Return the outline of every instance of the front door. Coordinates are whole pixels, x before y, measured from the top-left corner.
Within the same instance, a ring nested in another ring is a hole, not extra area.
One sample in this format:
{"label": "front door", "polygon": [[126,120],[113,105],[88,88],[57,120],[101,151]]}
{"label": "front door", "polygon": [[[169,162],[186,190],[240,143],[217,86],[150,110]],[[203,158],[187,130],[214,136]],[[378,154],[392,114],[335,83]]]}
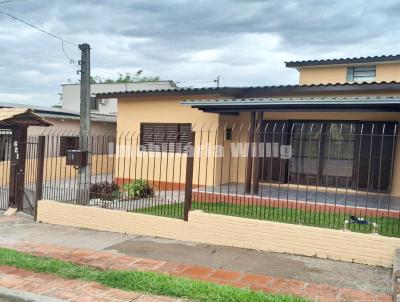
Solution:
{"label": "front door", "polygon": [[264,121],[260,130],[261,132],[261,142],[263,143],[264,151],[264,155],[260,160],[259,168],[262,181],[275,182],[285,183],[288,179],[288,159],[281,155],[282,147],[289,145],[290,131],[290,121],[269,121],[271,122]]}

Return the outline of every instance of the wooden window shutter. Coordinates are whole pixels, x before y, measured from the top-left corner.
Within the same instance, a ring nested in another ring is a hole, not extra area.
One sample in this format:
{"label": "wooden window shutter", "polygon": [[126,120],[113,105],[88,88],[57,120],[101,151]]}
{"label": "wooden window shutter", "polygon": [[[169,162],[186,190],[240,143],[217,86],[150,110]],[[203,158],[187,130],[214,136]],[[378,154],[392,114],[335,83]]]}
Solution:
{"label": "wooden window shutter", "polygon": [[165,123],[141,123],[141,129],[140,142],[142,151],[169,152],[175,152],[180,153],[184,152],[187,148],[188,141],[189,137],[189,133],[191,130],[191,124]]}

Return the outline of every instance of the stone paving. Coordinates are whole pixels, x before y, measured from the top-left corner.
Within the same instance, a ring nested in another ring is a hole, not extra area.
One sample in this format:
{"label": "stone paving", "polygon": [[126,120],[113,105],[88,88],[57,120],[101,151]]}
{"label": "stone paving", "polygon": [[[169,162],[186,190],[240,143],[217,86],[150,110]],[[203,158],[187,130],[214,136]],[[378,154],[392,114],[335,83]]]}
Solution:
{"label": "stone paving", "polygon": [[[341,288],[325,284],[311,283],[298,280],[224,270],[215,269],[204,266],[183,264],[143,258],[132,257],[113,252],[96,251],[85,249],[78,249],[60,245],[46,244],[28,241],[9,243],[2,243],[2,246],[35,255],[55,258],[69,261],[102,269],[153,271],[193,279],[202,280],[239,287],[246,287],[270,293],[281,293],[307,297],[314,301],[328,302],[333,301],[387,302],[392,301],[392,295],[368,292],[347,288]],[[60,290],[50,289],[45,293],[54,293],[59,298],[63,295],[69,299],[78,299],[83,292],[75,293],[76,287],[80,290],[88,289],[88,295],[96,291],[100,285],[89,284],[79,281],[67,281],[57,280],[63,284],[72,284],[72,289],[64,288]],[[21,274],[20,278],[21,286],[34,273],[15,271]],[[9,280],[10,276],[4,276],[5,281],[0,277],[0,286],[13,286],[13,280]],[[77,300],[80,301],[121,301],[117,300],[112,300],[104,294],[103,300]],[[7,272],[10,268],[5,267],[3,274],[9,274],[13,271]],[[45,278],[58,278],[44,274]],[[157,301],[176,301],[174,300],[153,300]],[[101,288],[107,292],[112,290]],[[140,301],[153,301],[151,300],[136,300]],[[28,291],[30,285],[26,285]],[[69,298],[70,294],[75,296]],[[25,273],[28,277],[24,278]]]}

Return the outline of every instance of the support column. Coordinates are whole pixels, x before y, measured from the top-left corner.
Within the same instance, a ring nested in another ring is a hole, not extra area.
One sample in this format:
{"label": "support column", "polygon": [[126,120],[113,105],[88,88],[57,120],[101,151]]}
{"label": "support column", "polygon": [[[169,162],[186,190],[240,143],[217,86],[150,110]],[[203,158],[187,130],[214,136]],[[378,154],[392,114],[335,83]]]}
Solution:
{"label": "support column", "polygon": [[248,154],[246,162],[246,167],[247,167],[246,171],[245,182],[245,191],[246,195],[251,193],[251,188],[252,168],[253,164],[252,155],[252,147],[254,139],[255,121],[255,112],[251,112],[250,126],[248,136],[248,141],[249,145]]}
{"label": "support column", "polygon": [[253,160],[252,175],[252,182],[251,193],[254,194],[258,194],[259,189],[260,175],[260,168],[259,166],[261,153],[260,155],[260,148],[259,148],[261,140],[262,125],[263,119],[263,112],[257,112],[256,121],[256,126],[254,134],[254,145],[255,147]]}
{"label": "support column", "polygon": [[9,207],[16,208],[19,210],[23,210],[23,198],[24,194],[25,174],[26,153],[27,137],[27,126],[17,126],[12,129],[12,140],[11,153],[10,164],[9,187]]}
{"label": "support column", "polygon": [[36,177],[36,191],[34,207],[34,220],[37,221],[37,215],[38,201],[42,199],[43,191],[43,180],[44,174],[45,152],[45,136],[39,136],[38,140],[37,153],[37,164],[36,168],[37,172]]}

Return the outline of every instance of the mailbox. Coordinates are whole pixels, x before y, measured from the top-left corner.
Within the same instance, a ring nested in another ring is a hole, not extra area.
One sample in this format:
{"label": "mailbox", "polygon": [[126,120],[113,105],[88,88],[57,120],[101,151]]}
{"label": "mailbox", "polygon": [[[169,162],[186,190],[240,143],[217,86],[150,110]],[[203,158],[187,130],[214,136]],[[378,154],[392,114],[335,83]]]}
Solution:
{"label": "mailbox", "polygon": [[80,167],[83,167],[87,165],[88,161],[88,151],[74,150],[67,150],[66,155],[66,164],[69,165]]}

